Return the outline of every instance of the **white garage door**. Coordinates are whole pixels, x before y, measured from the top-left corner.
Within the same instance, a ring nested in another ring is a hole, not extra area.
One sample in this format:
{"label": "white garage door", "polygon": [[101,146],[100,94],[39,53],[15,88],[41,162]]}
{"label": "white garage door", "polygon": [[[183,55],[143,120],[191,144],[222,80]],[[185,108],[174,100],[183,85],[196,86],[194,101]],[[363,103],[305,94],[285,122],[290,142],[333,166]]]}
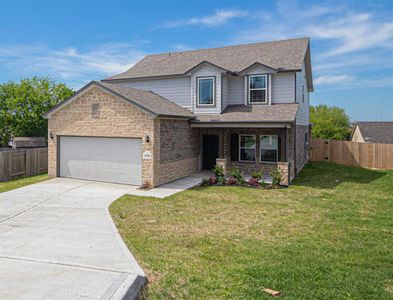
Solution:
{"label": "white garage door", "polygon": [[112,138],[78,137],[60,137],[59,158],[60,156],[60,176],[63,177],[111,182],[137,185],[141,184],[142,162],[142,139]]}

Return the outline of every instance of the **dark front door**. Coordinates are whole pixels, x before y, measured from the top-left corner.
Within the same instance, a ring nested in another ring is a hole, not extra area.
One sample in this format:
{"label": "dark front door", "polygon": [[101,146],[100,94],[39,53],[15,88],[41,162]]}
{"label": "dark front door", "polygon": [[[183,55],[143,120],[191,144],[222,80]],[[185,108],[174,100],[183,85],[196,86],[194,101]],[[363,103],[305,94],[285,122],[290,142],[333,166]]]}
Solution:
{"label": "dark front door", "polygon": [[212,170],[212,169],[216,163],[216,159],[218,156],[218,152],[219,142],[218,135],[203,135],[203,149],[202,153],[203,159],[203,169],[206,170]]}

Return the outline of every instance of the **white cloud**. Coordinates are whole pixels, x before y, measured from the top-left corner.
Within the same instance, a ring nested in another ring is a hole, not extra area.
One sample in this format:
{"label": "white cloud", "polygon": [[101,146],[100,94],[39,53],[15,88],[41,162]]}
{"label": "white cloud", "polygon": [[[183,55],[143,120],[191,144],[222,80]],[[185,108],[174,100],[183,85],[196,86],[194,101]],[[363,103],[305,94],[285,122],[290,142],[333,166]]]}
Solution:
{"label": "white cloud", "polygon": [[79,83],[88,81],[92,79],[97,79],[125,71],[145,55],[143,51],[137,49],[134,44],[120,43],[105,44],[90,50],[85,51],[71,47],[63,49],[53,49],[43,46],[19,46],[0,45],[0,63],[11,73],[20,76],[33,76],[37,75],[50,76],[56,79],[69,82],[74,85]]}
{"label": "white cloud", "polygon": [[337,46],[326,53],[328,55],[335,55],[353,52],[371,48],[382,48],[389,47],[393,41],[393,22],[378,22],[373,19],[371,14],[367,13],[359,13],[345,16],[334,20],[324,25],[311,25],[308,29],[312,37],[336,41]]}
{"label": "white cloud", "polygon": [[172,47],[171,48],[176,51],[185,51],[193,49],[189,46],[185,44],[181,43],[179,43],[172,45]]}
{"label": "white cloud", "polygon": [[[309,36],[311,40],[313,69],[314,73],[314,83],[320,88],[338,89],[349,88],[357,88],[368,85],[373,87],[386,86],[393,86],[393,82],[388,82],[392,75],[393,61],[393,19],[391,13],[379,11],[370,7],[364,11],[359,11],[355,6],[347,7],[341,3],[324,2],[316,6],[308,6],[299,1],[284,0],[276,2],[276,9],[270,10],[267,18],[256,18],[262,13],[258,11],[250,12],[248,18],[250,22],[249,28],[243,26],[232,35],[231,44],[247,43]],[[377,80],[375,76],[380,76]]]}
{"label": "white cloud", "polygon": [[221,25],[226,23],[230,20],[234,18],[239,18],[247,16],[248,12],[244,10],[233,10],[219,9],[221,10],[216,10],[214,14],[200,17],[194,17],[189,19],[173,21],[169,21],[165,23],[161,26],[158,26],[158,28],[173,28],[181,26],[187,26],[198,25],[211,27]]}
{"label": "white cloud", "polygon": [[341,84],[350,82],[354,79],[352,75],[344,74],[341,75],[325,75],[319,76],[314,79],[314,84],[318,85],[322,84],[326,84],[341,83]]}

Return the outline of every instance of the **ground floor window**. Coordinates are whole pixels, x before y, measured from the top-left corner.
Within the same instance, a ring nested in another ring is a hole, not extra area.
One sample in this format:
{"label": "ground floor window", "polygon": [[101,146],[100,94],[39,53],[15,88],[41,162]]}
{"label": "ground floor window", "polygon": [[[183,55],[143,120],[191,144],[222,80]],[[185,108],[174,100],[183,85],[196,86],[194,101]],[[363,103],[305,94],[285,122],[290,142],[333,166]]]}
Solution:
{"label": "ground floor window", "polygon": [[278,136],[276,135],[264,135],[260,136],[260,161],[263,162],[277,162],[278,160]]}
{"label": "ground floor window", "polygon": [[239,160],[242,161],[255,161],[256,159],[256,136],[254,135],[240,135],[239,144]]}

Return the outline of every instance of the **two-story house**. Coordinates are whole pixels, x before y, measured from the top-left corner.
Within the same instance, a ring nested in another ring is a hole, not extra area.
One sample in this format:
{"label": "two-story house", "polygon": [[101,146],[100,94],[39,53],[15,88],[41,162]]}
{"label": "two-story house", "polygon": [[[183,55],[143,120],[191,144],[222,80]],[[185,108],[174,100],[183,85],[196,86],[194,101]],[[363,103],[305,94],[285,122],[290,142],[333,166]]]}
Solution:
{"label": "two-story house", "polygon": [[144,181],[156,186],[183,177],[200,170],[211,170],[215,164],[221,164],[225,170],[232,166],[238,166],[244,173],[263,168],[266,174],[273,168],[279,168],[284,175],[283,183],[288,184],[303,167],[308,160],[309,122],[309,94],[313,89],[309,38],[294,39],[235,46],[149,55],[125,72],[105,79],[99,82],[91,82],[45,114],[49,121],[49,175],[141,185]]}

